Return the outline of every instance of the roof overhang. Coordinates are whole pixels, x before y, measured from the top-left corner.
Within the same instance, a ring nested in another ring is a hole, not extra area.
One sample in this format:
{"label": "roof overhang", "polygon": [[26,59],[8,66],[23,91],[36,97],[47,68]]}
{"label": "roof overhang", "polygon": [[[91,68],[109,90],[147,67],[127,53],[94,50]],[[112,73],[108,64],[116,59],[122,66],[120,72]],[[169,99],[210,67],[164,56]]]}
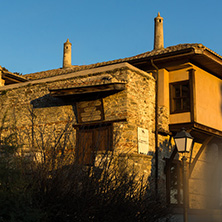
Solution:
{"label": "roof overhang", "polygon": [[6,85],[16,83],[24,82],[28,81],[28,80],[21,76],[13,73],[7,72],[3,72],[2,75],[2,79],[6,80],[5,81],[5,83]]}
{"label": "roof overhang", "polygon": [[81,99],[95,97],[101,97],[110,95],[116,93],[125,89],[125,83],[110,83],[108,84],[93,85],[87,86],[75,87],[71,88],[67,88],[49,89],[50,93],[51,96],[56,97],[60,97],[58,98],[64,97],[68,97],[72,96],[75,100]]}
{"label": "roof overhang", "polygon": [[211,73],[220,78],[222,78],[222,60],[221,56],[218,55],[212,51],[205,47],[198,48],[192,47],[188,48],[187,48],[180,50],[169,52],[159,54],[155,54],[152,56],[142,58],[134,59],[128,62],[133,65],[145,71],[150,71],[156,69],[153,64],[159,69],[163,68],[167,69],[168,67],[177,66],[178,64],[185,63],[189,62]]}
{"label": "roof overhang", "polygon": [[175,124],[170,124],[169,129],[170,127],[170,131],[174,134],[177,132],[178,132],[183,128],[184,128],[190,132],[193,137],[194,137],[196,142],[198,142],[202,143],[208,136],[214,136],[217,138],[222,138],[222,131],[215,129],[212,128],[195,122],[191,123]]}

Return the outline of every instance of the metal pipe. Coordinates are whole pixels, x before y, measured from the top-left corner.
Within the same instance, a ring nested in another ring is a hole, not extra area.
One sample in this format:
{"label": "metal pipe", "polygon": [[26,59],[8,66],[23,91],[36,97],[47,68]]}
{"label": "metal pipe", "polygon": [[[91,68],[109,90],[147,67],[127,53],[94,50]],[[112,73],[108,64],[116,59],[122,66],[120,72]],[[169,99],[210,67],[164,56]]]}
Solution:
{"label": "metal pipe", "polygon": [[155,99],[155,190],[156,198],[158,195],[158,178],[159,176],[158,171],[159,165],[158,161],[159,157],[158,152],[159,151],[158,148],[158,71],[159,71],[158,67],[154,64],[153,59],[151,59],[151,63],[154,68],[155,68],[157,72],[156,77],[156,83],[155,92],[156,90]]}
{"label": "metal pipe", "polygon": [[188,193],[187,178],[187,159],[184,155],[181,160],[182,160],[183,164],[183,204],[184,210],[183,214],[184,218],[184,222],[187,222],[188,220],[188,212],[187,214],[188,208]]}

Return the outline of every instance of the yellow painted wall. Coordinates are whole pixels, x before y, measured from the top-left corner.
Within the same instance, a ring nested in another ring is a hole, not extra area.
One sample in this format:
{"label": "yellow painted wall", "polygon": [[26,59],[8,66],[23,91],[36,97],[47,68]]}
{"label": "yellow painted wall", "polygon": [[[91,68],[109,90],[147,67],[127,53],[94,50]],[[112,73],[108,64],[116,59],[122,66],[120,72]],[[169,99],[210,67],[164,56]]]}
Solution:
{"label": "yellow painted wall", "polygon": [[172,71],[170,72],[169,77],[169,83],[171,83],[181,81],[189,80],[189,72],[187,70],[191,69],[189,68],[185,68],[187,69],[183,69]]}
{"label": "yellow painted wall", "polygon": [[207,126],[218,130],[222,130],[222,80],[203,70],[197,67],[194,67],[195,71],[195,96],[194,94],[195,99],[194,103],[195,105],[196,103],[194,111],[195,109],[194,121],[196,122]]}
{"label": "yellow painted wall", "polygon": [[186,123],[192,122],[191,121],[190,112],[184,112],[186,113],[182,113],[172,114],[170,116],[170,124]]}
{"label": "yellow painted wall", "polygon": [[169,111],[169,72],[165,69],[160,69],[158,72],[158,106],[164,106],[168,108]]}

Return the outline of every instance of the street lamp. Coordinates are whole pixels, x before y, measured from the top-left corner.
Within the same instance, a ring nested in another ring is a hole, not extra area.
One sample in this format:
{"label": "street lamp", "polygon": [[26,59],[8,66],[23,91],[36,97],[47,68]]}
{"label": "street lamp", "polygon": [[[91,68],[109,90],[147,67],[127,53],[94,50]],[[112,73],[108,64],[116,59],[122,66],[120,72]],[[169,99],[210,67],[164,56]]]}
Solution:
{"label": "street lamp", "polygon": [[180,153],[185,153],[186,151],[188,154],[192,146],[193,138],[188,132],[187,133],[183,127],[182,130],[183,131],[178,132],[174,138],[175,143],[178,151]]}
{"label": "street lamp", "polygon": [[[193,137],[187,132],[186,132],[184,128],[182,128],[182,131],[177,133],[174,139],[178,152],[183,154],[185,153],[189,153],[190,150],[192,146],[193,141]],[[184,222],[187,222],[187,218],[188,200],[188,191],[187,193],[188,188],[187,183],[187,158],[183,155],[182,159],[183,165],[183,197],[184,215]]]}

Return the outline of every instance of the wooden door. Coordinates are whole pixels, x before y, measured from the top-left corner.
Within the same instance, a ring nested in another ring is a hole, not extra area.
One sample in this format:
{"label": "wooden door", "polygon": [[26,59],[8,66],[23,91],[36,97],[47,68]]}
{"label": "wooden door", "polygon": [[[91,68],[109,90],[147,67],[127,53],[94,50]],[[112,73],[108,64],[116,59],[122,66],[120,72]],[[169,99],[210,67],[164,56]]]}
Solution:
{"label": "wooden door", "polygon": [[95,155],[97,151],[103,151],[112,150],[112,125],[110,124],[102,124],[104,125],[83,126],[79,127],[79,129],[77,129],[77,134],[76,159],[79,164],[81,164],[92,165],[94,161]]}

